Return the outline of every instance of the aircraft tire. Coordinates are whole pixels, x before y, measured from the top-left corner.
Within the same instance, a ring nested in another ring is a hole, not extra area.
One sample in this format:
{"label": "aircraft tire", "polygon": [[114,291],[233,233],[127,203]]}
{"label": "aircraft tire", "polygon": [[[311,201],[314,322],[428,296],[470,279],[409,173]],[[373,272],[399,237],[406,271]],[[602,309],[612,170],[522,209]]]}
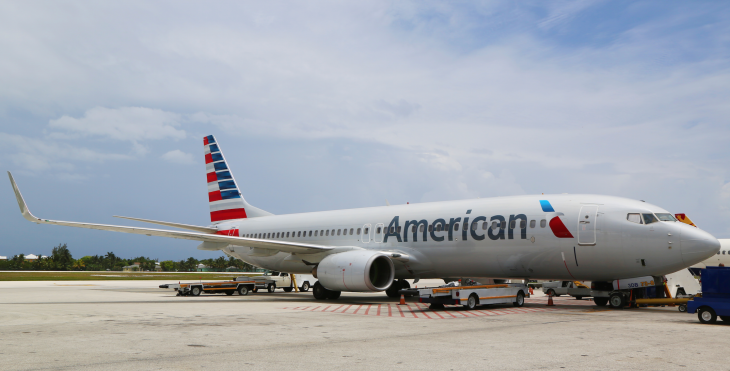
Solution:
{"label": "aircraft tire", "polygon": [[398,292],[400,289],[400,281],[394,280],[390,287],[385,291],[387,296],[391,298],[396,298],[400,297]]}
{"label": "aircraft tire", "polygon": [[334,300],[338,299],[340,297],[341,293],[341,291],[335,291],[329,290],[327,297],[327,299]]}
{"label": "aircraft tire", "polygon": [[322,286],[319,282],[316,282],[313,287],[313,295],[316,300],[326,300],[328,297],[328,290]]}

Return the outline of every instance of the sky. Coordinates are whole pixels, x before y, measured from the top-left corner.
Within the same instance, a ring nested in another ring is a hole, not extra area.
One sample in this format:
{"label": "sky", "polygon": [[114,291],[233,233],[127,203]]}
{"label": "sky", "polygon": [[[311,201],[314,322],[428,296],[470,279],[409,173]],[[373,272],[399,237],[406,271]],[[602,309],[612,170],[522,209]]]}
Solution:
{"label": "sky", "polygon": [[[676,213],[684,212],[703,229],[720,238],[730,238],[730,3],[717,1],[392,1],[343,2],[173,1],[60,1],[0,2],[0,168],[12,172],[33,214],[43,218],[111,224],[152,226],[111,217],[119,215],[199,225],[209,225],[202,137],[215,135],[247,202],[276,214],[378,206],[395,204],[546,193],[606,194],[644,200]],[[196,250],[197,242],[34,224],[22,219],[8,180],[0,182],[0,255],[47,254],[59,243],[67,243],[74,257],[112,252],[126,258],[142,255],[158,259],[215,258],[221,253]]]}

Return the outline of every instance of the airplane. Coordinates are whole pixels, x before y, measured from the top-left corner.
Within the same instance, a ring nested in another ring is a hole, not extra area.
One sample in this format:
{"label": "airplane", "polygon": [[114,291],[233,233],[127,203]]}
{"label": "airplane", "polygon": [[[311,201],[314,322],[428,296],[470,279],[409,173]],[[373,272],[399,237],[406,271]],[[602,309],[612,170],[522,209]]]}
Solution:
{"label": "airplane", "polygon": [[[720,243],[721,247],[716,253],[716,254],[701,262],[699,262],[689,267],[689,269],[694,275],[698,276],[701,274],[700,271],[708,266],[730,266],[730,239],[717,239]],[[685,213],[678,213],[674,215],[678,221],[685,223],[694,227],[697,227]]]}
{"label": "airplane", "polygon": [[253,265],[271,270],[313,275],[319,279],[312,289],[316,300],[337,299],[342,292],[384,292],[391,297],[397,297],[400,289],[409,287],[408,279],[463,277],[496,277],[510,279],[548,279],[601,282],[609,285],[613,280],[669,274],[704,260],[718,252],[720,244],[712,235],[698,228],[679,222],[666,210],[646,202],[611,196],[573,194],[515,196],[375,207],[282,215],[275,215],[251,205],[244,198],[215,137],[210,134],[203,139],[211,225],[200,226],[130,217],[122,218],[181,229],[173,230],[72,222],[37,218],[29,210],[12,175],[8,172],[22,215],[31,222],[201,241],[197,249],[223,252]]}

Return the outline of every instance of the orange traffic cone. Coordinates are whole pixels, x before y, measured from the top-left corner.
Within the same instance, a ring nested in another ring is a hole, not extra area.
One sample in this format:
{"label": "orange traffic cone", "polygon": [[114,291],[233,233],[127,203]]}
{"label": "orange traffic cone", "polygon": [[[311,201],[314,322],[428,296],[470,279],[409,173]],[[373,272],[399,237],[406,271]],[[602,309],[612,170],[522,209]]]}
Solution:
{"label": "orange traffic cone", "polygon": [[547,306],[555,306],[553,302],[553,297],[551,293],[548,297],[548,302]]}
{"label": "orange traffic cone", "polygon": [[406,305],[405,298],[404,300],[404,295],[402,294],[400,298],[400,301],[398,305]]}
{"label": "orange traffic cone", "polygon": [[534,293],[532,287],[528,287],[528,288],[530,295],[534,295]]}

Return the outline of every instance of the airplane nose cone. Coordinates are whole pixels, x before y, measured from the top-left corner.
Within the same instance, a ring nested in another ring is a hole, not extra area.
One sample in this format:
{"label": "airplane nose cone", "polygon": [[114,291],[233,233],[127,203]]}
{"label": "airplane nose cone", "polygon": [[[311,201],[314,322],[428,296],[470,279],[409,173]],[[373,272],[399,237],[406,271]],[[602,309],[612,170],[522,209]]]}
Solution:
{"label": "airplane nose cone", "polygon": [[681,231],[681,248],[683,261],[687,264],[691,265],[703,261],[717,253],[720,249],[720,243],[715,237],[708,233],[697,228],[692,227],[686,228]]}

